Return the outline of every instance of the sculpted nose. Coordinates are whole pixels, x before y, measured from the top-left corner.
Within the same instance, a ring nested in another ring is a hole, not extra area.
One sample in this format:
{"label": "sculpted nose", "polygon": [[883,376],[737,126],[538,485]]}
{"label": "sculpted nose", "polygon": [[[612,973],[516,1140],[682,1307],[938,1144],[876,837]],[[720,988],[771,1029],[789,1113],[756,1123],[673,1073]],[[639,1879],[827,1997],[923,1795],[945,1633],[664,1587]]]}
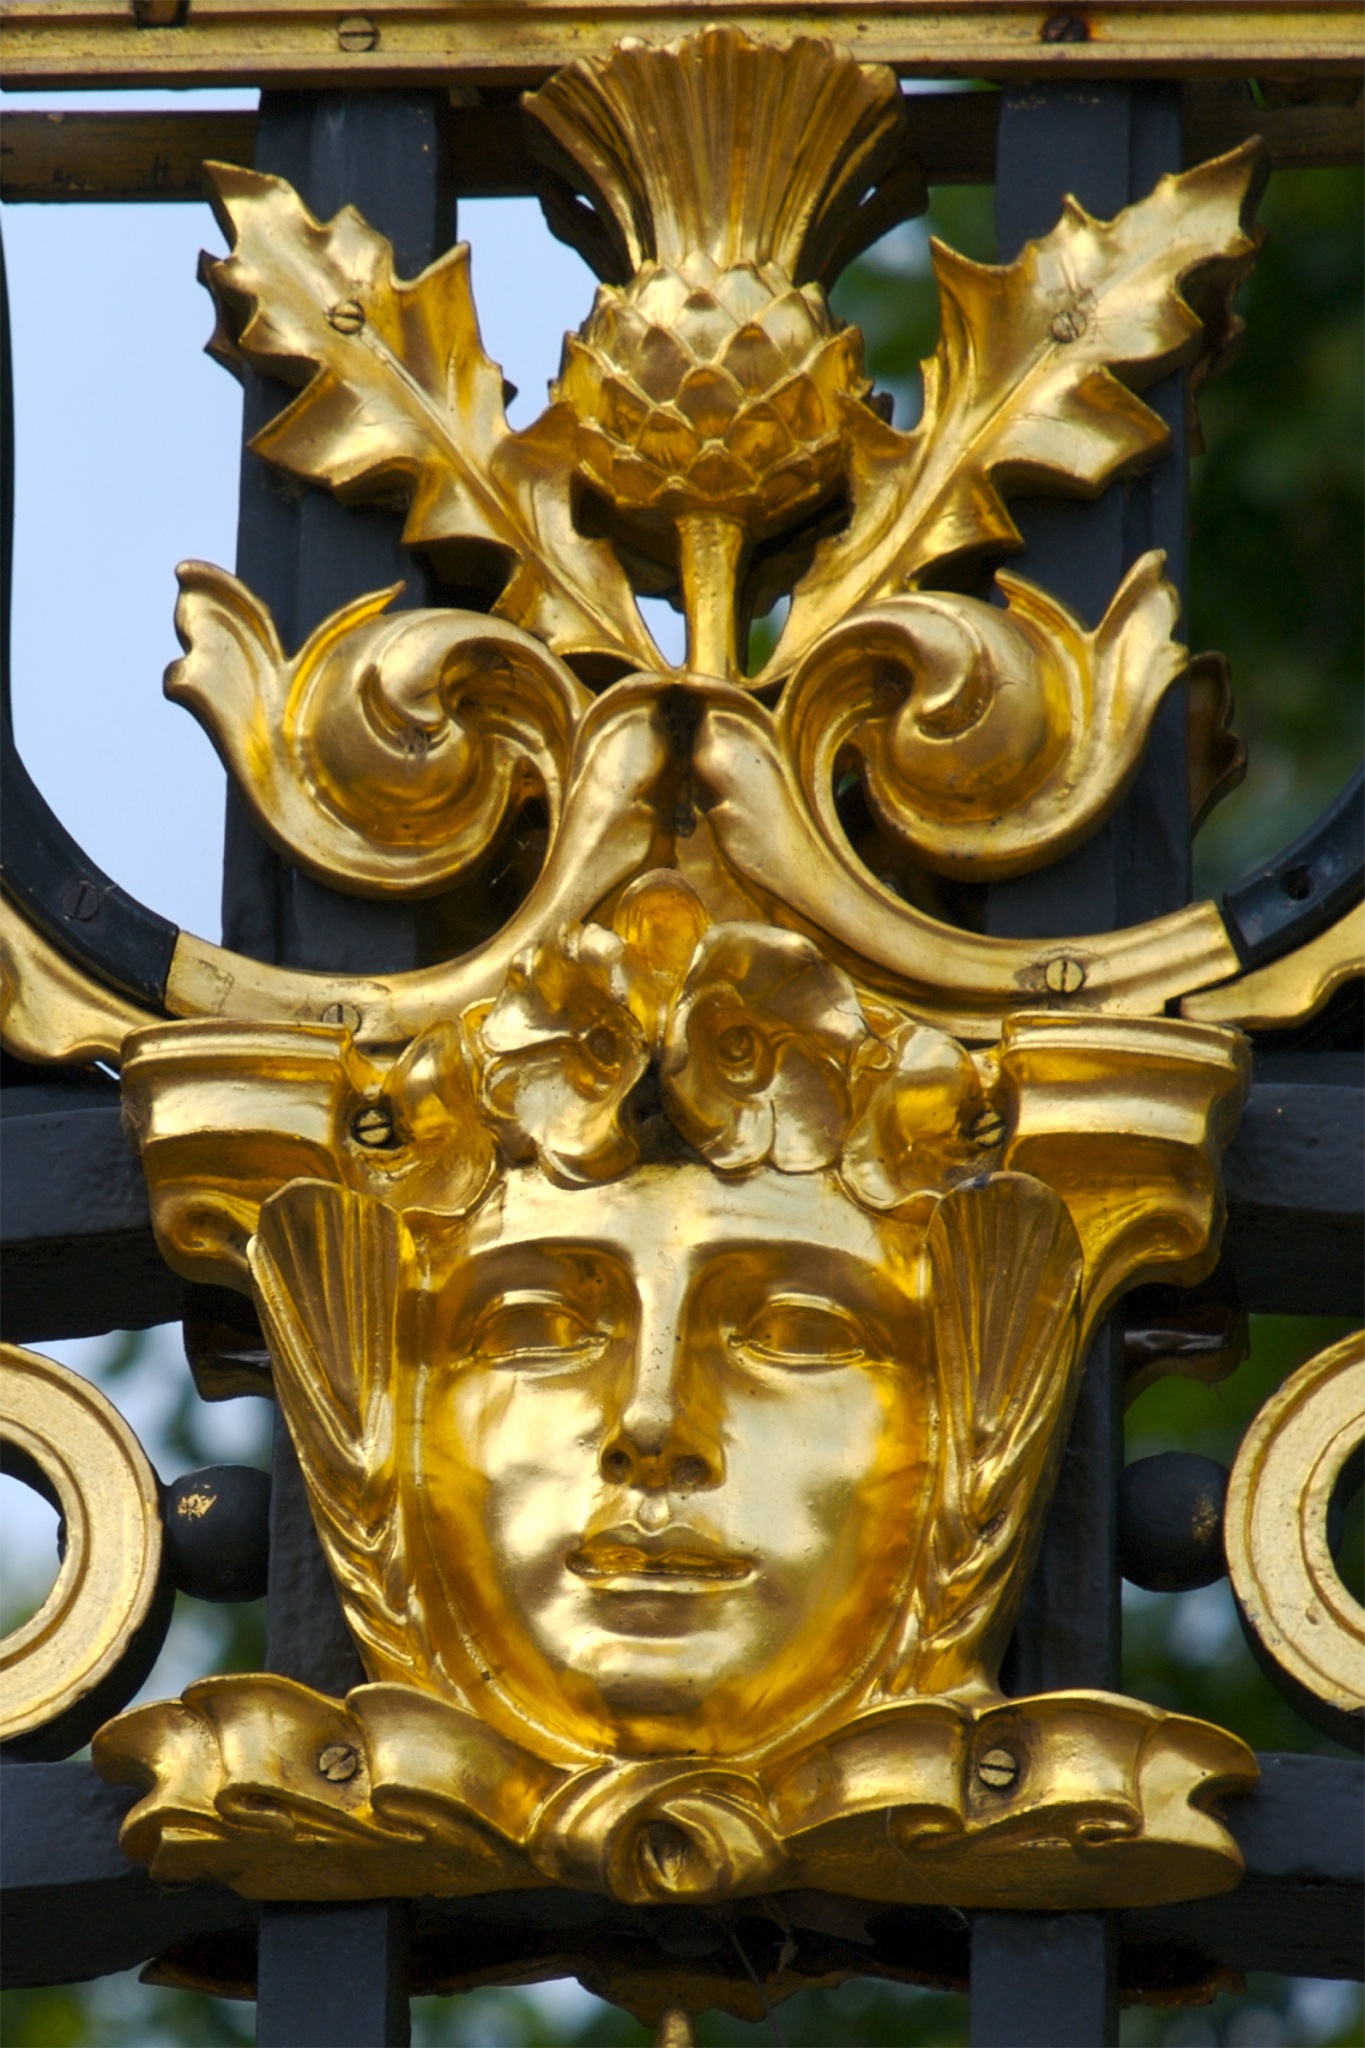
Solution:
{"label": "sculpted nose", "polygon": [[613,1483],[634,1485],[653,1492],[718,1485],[723,1469],[718,1435],[712,1417],[703,1412],[706,1402],[700,1375],[689,1370],[686,1329],[675,1322],[665,1329],[642,1327],[631,1374],[617,1413],[608,1419],[600,1460],[601,1475]]}

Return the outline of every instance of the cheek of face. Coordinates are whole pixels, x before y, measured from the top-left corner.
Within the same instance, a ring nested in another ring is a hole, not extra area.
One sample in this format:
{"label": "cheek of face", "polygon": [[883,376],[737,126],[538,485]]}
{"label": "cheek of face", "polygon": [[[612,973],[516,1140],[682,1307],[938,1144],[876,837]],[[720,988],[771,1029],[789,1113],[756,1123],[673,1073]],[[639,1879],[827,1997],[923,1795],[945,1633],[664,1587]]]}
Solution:
{"label": "cheek of face", "polygon": [[[419,1431],[422,1507],[451,1605],[465,1615],[479,1664],[534,1718],[593,1746],[637,1752],[732,1752],[754,1747],[857,1682],[875,1660],[904,1597],[927,1492],[932,1427],[924,1363],[912,1354],[916,1324],[872,1223],[820,1180],[772,1175],[726,1187],[701,1170],[677,1169],[661,1184],[644,1175],[589,1196],[533,1187],[528,1216],[503,1213],[496,1241],[473,1249],[465,1297],[451,1315],[451,1367],[430,1369]],[[597,1203],[593,1242],[565,1242]]]}

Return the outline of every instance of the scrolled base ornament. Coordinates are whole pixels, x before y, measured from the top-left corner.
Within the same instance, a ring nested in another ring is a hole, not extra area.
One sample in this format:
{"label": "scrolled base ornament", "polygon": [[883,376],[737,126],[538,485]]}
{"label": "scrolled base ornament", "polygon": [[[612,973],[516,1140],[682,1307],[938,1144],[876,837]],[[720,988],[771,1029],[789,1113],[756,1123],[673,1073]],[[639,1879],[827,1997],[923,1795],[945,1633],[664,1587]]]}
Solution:
{"label": "scrolled base ornament", "polygon": [[1065,1910],[1148,1906],[1227,1891],[1239,1880],[1243,1859],[1214,1809],[1219,1798],[1253,1788],[1258,1768],[1245,1744],[1208,1724],[1100,1692],[1066,1692],[972,1705],[948,1699],[902,1701],[856,1718],[821,1743],[774,1757],[707,1762],[605,1760],[576,1768],[512,1747],[471,1714],[405,1685],[366,1685],[339,1702],[282,1677],[205,1679],[178,1701],[136,1708],[102,1731],[94,1754],[104,1774],[144,1793],[123,1824],[123,1846],[162,1883],[223,1882],[254,1898],[456,1895],[567,1884],[633,1904],[700,1904],[805,1887],[886,1903]]}

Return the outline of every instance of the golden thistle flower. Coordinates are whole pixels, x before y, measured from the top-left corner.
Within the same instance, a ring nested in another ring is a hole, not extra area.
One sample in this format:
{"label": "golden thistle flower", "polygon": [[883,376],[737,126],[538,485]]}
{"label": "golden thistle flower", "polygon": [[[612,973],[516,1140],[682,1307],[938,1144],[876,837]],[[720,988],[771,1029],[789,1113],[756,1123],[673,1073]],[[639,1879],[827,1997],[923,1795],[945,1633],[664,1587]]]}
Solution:
{"label": "golden thistle flower", "polygon": [[861,200],[897,160],[901,102],[894,75],[809,38],[783,48],[754,42],[734,28],[719,28],[662,49],[627,40],[606,60],[581,60],[528,100],[537,152],[562,184],[589,192],[596,218],[560,207],[555,221],[607,278],[580,334],[567,337],[556,396],[576,415],[579,471],[630,523],[676,530],[693,668],[735,674],[735,587],[745,548],[817,506],[842,479],[842,402],[868,397],[860,334],[832,316],[820,280],[848,256],[848,228]]}

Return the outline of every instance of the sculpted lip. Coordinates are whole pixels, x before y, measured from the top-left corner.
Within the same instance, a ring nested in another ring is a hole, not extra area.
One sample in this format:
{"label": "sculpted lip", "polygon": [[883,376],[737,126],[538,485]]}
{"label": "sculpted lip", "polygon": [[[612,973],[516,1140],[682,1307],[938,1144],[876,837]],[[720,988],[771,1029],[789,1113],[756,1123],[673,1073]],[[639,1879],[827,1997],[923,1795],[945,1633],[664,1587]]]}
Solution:
{"label": "sculpted lip", "polygon": [[648,1580],[657,1586],[672,1582],[733,1584],[752,1575],[753,1560],[725,1554],[692,1531],[678,1528],[653,1537],[637,1530],[614,1531],[589,1539],[566,1559],[567,1568],[586,1580]]}

